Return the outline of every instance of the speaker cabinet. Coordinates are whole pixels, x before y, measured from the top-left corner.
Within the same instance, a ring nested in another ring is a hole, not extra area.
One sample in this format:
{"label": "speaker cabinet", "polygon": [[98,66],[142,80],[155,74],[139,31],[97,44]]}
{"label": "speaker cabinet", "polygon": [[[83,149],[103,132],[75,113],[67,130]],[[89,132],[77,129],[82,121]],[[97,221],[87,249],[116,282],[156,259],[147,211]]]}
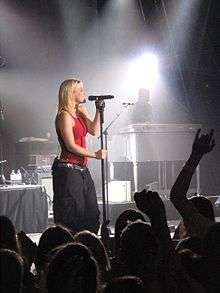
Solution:
{"label": "speaker cabinet", "polygon": [[114,203],[126,202],[131,201],[131,182],[129,181],[112,181],[108,183],[109,202],[116,202]]}

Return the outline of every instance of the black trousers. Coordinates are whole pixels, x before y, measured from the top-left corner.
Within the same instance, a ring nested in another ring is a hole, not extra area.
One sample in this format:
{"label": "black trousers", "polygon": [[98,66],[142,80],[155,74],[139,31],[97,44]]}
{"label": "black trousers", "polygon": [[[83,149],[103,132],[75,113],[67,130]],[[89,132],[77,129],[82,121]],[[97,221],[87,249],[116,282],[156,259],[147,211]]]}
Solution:
{"label": "black trousers", "polygon": [[83,170],[78,170],[67,167],[59,167],[54,164],[52,169],[54,198],[53,202],[54,222],[57,224],[61,224],[71,229],[75,232],[84,230],[88,230],[95,233],[98,233],[99,225],[99,213],[96,194],[94,183],[91,177],[91,175],[88,169]]}

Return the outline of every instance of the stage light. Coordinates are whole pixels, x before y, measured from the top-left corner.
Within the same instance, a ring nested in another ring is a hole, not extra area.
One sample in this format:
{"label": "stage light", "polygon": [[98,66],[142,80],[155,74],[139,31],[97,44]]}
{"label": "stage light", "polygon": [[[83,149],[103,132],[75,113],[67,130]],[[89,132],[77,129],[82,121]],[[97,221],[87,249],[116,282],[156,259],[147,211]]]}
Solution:
{"label": "stage light", "polygon": [[129,87],[131,87],[133,91],[137,93],[138,89],[141,88],[145,88],[152,89],[155,85],[158,75],[158,59],[156,55],[152,53],[147,53],[142,55],[138,58],[134,60],[129,63],[128,74],[128,81]]}

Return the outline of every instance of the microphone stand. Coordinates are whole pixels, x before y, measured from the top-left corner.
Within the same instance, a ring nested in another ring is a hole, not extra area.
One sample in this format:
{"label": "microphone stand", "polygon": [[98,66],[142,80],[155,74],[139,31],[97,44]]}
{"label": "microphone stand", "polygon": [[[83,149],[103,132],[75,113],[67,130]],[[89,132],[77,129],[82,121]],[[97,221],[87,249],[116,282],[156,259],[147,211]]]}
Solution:
{"label": "microphone stand", "polygon": [[[101,159],[101,169],[102,187],[102,193],[103,211],[103,223],[106,223],[107,218],[106,215],[106,204],[105,187],[105,168],[104,163],[105,163],[104,159]],[[104,147],[103,137],[103,133],[104,115],[104,109],[105,105],[104,105],[99,109],[100,117],[100,133],[101,145],[101,149],[105,148]]]}
{"label": "microphone stand", "polygon": [[[105,215],[105,221],[106,219],[106,214],[108,219],[109,217],[109,197],[108,178],[108,151],[105,160],[105,170],[102,172],[105,172],[105,176],[103,177],[102,178],[102,192],[104,189],[104,196],[105,198],[103,202],[103,206],[105,210],[104,212],[103,210],[103,220],[104,218],[104,213]],[[105,138],[104,142],[105,142],[104,148],[107,150],[108,150],[108,130],[121,115],[130,104],[129,103],[125,104],[123,109],[118,113],[116,115],[112,120],[107,126],[103,132],[102,123],[101,124],[100,130],[100,134],[99,138],[101,139],[101,148],[103,148],[103,134]],[[100,123],[102,120],[100,118]],[[102,160],[103,162],[104,164],[104,160]],[[99,117],[101,118],[103,116]],[[104,170],[104,165],[103,168]],[[106,177],[106,181],[105,179]],[[106,194],[105,192],[106,190]]]}

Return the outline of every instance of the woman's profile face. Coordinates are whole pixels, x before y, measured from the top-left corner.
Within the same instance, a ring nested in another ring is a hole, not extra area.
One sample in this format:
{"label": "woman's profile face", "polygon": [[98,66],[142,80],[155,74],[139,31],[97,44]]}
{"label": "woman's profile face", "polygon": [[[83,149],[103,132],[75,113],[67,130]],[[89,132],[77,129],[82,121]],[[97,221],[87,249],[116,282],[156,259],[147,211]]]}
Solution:
{"label": "woman's profile face", "polygon": [[85,91],[83,87],[83,85],[84,84],[81,83],[77,84],[77,85],[74,90],[73,95],[75,103],[80,104],[78,103],[83,103],[85,101],[86,95]]}

